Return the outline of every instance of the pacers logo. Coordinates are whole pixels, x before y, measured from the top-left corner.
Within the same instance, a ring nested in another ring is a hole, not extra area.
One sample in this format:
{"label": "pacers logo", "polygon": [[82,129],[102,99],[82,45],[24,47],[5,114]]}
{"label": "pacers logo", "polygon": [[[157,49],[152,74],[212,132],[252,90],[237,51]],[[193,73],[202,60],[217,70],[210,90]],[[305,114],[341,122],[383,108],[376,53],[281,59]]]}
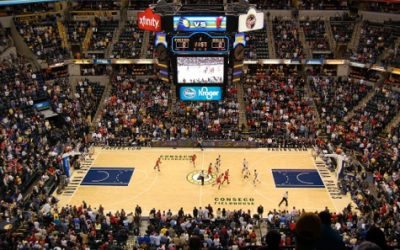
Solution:
{"label": "pacers logo", "polygon": [[[200,175],[201,171],[200,170],[196,170],[189,173],[186,177],[187,181],[193,184],[201,185]],[[203,173],[205,174],[204,183],[204,185],[208,185],[214,183],[215,179],[216,179],[216,175],[214,173],[210,175],[207,175],[207,173]]]}

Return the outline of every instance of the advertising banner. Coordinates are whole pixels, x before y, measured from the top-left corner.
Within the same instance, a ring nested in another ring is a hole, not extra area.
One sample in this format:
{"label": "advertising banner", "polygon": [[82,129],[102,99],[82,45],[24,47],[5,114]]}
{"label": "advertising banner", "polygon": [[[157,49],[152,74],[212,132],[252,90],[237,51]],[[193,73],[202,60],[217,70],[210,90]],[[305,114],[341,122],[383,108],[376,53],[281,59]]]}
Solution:
{"label": "advertising banner", "polygon": [[161,16],[157,14],[154,13],[152,9],[148,8],[143,12],[139,12],[138,15],[137,21],[139,29],[149,31],[161,31]]}
{"label": "advertising banner", "polygon": [[217,86],[181,86],[179,90],[179,94],[180,100],[185,101],[220,101],[222,98],[222,88]]}

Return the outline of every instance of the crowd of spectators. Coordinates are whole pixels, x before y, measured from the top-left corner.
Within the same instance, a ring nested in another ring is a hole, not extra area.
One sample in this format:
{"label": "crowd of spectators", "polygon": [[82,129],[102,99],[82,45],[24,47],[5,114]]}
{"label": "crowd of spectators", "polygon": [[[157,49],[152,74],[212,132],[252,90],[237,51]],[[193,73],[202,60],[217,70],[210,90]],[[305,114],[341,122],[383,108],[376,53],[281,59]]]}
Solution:
{"label": "crowd of spectators", "polygon": [[254,60],[255,59],[265,59],[269,58],[268,41],[267,33],[266,29],[260,29],[262,30],[254,31],[246,33],[246,43],[245,54],[245,58]]}
{"label": "crowd of spectators", "polygon": [[388,2],[369,1],[367,2],[366,3],[366,10],[371,11],[377,12],[390,13],[399,14],[400,12],[399,8],[399,4],[395,2],[392,3]]}
{"label": "crowd of spectators", "polygon": [[168,102],[170,95],[170,89],[169,85],[158,80],[154,79],[138,79],[132,75],[132,71],[123,71],[121,70],[114,75],[112,81],[112,89],[111,96],[105,100],[106,104],[104,108],[101,121],[97,124],[96,131],[93,135],[95,142],[110,145],[147,145],[151,140],[165,138],[172,128],[166,123],[170,115],[168,112]]}
{"label": "crowd of spectators", "polygon": [[87,31],[90,26],[90,22],[88,21],[75,21],[71,22],[67,22],[66,25],[68,37],[68,39],[71,44],[75,44],[82,45],[82,43],[85,38]]}
{"label": "crowd of spectators", "polygon": [[299,9],[312,10],[339,10],[348,9],[348,1],[346,0],[302,0],[299,4]]}
{"label": "crowd of spectators", "polygon": [[379,55],[383,53],[385,49],[388,45],[393,44],[396,37],[392,35],[393,30],[391,28],[379,23],[372,23],[365,21],[362,26],[359,44],[357,49],[349,59],[363,63],[375,63]]}
{"label": "crowd of spectators", "polygon": [[314,50],[320,50],[318,51],[326,50],[330,50],[328,39],[325,28],[325,22],[322,20],[311,20],[307,21],[303,21],[299,23],[303,29],[305,36],[306,42],[308,42],[311,49]]}
{"label": "crowd of spectators", "polygon": [[387,54],[382,60],[382,64],[386,66],[390,66],[398,68],[400,67],[400,45],[396,45],[392,48],[386,48],[388,49]]}
{"label": "crowd of spectators", "polygon": [[287,10],[291,8],[292,6],[291,0],[286,0],[282,1],[276,0],[263,1],[255,0],[250,0],[249,3],[251,4],[255,4],[257,7],[257,9],[272,9],[270,10],[279,9],[285,9]]}
{"label": "crowd of spectators", "polygon": [[11,37],[10,30],[8,29],[3,28],[3,27],[0,23],[0,53],[2,52],[10,46],[11,46],[12,42],[13,42]]}
{"label": "crowd of spectators", "polygon": [[302,59],[303,55],[303,46],[300,41],[299,34],[296,22],[292,20],[284,20],[276,17],[273,21],[273,31],[275,42],[276,53],[278,58],[291,59]]}
{"label": "crowd of spectators", "polygon": [[387,87],[376,87],[374,95],[365,106],[355,111],[354,117],[342,121],[327,123],[326,130],[330,143],[321,142],[322,148],[333,153],[338,146],[343,147],[358,163],[350,161],[345,170],[346,174],[341,182],[342,191],[350,193],[353,199],[362,215],[357,225],[357,230],[352,230],[353,242],[365,235],[366,230],[365,226],[369,223],[381,229],[385,233],[381,236],[383,243],[385,239],[390,245],[398,247],[400,219],[397,212],[400,205],[399,201],[398,190],[400,184],[398,172],[400,155],[399,154],[399,127],[392,127],[386,135],[382,135],[383,129],[387,126],[399,109],[400,101],[400,93],[391,90]]}
{"label": "crowd of spectators", "polygon": [[146,9],[149,5],[155,3],[151,0],[129,0],[129,7],[130,9],[141,10]]}
{"label": "crowd of spectators", "polygon": [[92,82],[87,79],[78,81],[76,86],[76,90],[75,95],[76,99],[83,105],[82,109],[83,115],[87,119],[88,123],[91,123],[94,117],[101,99],[104,91],[106,87],[97,82]]}
{"label": "crowd of spectators", "polygon": [[154,57],[155,53],[154,47],[155,48],[153,40],[154,42],[155,38],[155,32],[149,32],[149,41],[152,41],[147,44],[146,52],[145,57],[145,58],[150,59],[152,59]]}
{"label": "crowd of spectators", "polygon": [[175,127],[176,132],[174,136],[175,139],[179,138],[186,139],[191,138],[214,139],[234,139],[238,136],[239,120],[239,103],[237,97],[237,88],[232,84],[227,84],[225,95],[223,100],[216,102],[187,102],[180,101],[173,105],[173,111],[171,119],[172,123]]}
{"label": "crowd of spectators", "polygon": [[396,114],[399,109],[400,101],[400,94],[385,87],[377,87],[373,96],[365,105],[357,110],[354,110],[354,114],[351,118],[343,120],[343,123],[338,123],[326,126],[326,132],[329,136],[332,143],[336,145],[342,145],[342,146],[359,153],[361,156],[360,161],[367,165],[373,162],[380,161],[379,156],[384,152],[379,152],[382,148],[380,134]]}
{"label": "crowd of spectators", "polygon": [[355,18],[352,17],[347,14],[342,14],[344,15],[339,15],[330,18],[330,22],[332,31],[333,38],[334,38],[336,42],[347,43],[351,40],[353,32],[355,25]]}
{"label": "crowd of spectators", "polygon": [[256,133],[256,137],[275,139],[282,138],[291,143],[295,143],[302,140],[313,140],[316,130],[315,112],[311,106],[312,100],[304,94],[305,79],[297,73],[295,69],[280,67],[272,67],[266,70],[261,70],[254,74],[253,73],[247,74],[244,86],[244,99],[246,106],[247,123],[250,130]]}
{"label": "crowd of spectators", "polygon": [[[38,246],[46,241],[50,236],[42,229],[54,226],[47,220],[48,212],[48,203],[53,200],[49,195],[51,190],[45,188],[45,184],[49,182],[58,182],[63,174],[61,162],[61,155],[65,152],[67,147],[80,152],[86,151],[88,128],[88,123],[82,114],[84,106],[76,99],[72,97],[68,79],[63,78],[46,81],[41,73],[35,71],[23,58],[11,58],[1,63],[2,93],[0,115],[1,119],[0,128],[0,146],[1,177],[2,181],[0,185],[1,191],[0,201],[3,227],[5,222],[24,227],[24,234],[10,234],[3,232],[0,236],[0,248],[5,249],[17,249],[17,244],[21,244],[18,249],[23,249],[25,244],[32,244]],[[47,100],[57,115],[56,119],[47,119],[33,106],[37,100]],[[30,197],[25,195],[28,187],[33,187]],[[37,221],[45,218],[44,226]],[[62,237],[61,241],[68,241]]]}
{"label": "crowd of spectators", "polygon": [[314,99],[316,106],[318,109],[320,116],[324,121],[326,125],[332,126],[342,120],[350,110],[357,105],[359,101],[363,99],[372,89],[372,87],[365,84],[363,80],[336,79],[333,77],[324,77],[314,76],[310,85],[312,89],[317,95]]}
{"label": "crowd of spectators", "polygon": [[85,10],[118,10],[120,7],[120,1],[114,0],[74,0],[72,3],[74,11],[75,10],[80,10],[78,11]]}
{"label": "crowd of spectators", "polygon": [[[112,53],[114,58],[140,58],[141,50],[143,42],[143,36],[144,32],[138,29],[137,23],[134,21],[128,21],[125,26],[123,32],[120,34],[118,42],[114,44]],[[151,39],[148,41],[152,41]]]}
{"label": "crowd of spectators", "polygon": [[42,13],[54,11],[54,3],[52,2],[43,2],[45,3],[36,2],[38,3],[20,4],[10,5],[0,6],[0,13],[4,13],[7,15],[22,15],[36,13]]}
{"label": "crowd of spectators", "polygon": [[102,51],[106,50],[109,45],[112,41],[113,36],[116,29],[118,28],[119,22],[118,20],[102,20],[98,18],[96,18],[94,23],[92,27],[93,33],[91,38],[89,47],[88,51]]}
{"label": "crowd of spectators", "polygon": [[38,59],[48,63],[49,64],[53,64],[64,61],[64,60],[69,58],[69,54],[66,48],[62,47],[62,42],[57,25],[57,16],[53,15],[48,15],[45,17],[38,17],[38,19],[32,19],[34,20],[18,18],[14,19],[17,30],[33,53]]}

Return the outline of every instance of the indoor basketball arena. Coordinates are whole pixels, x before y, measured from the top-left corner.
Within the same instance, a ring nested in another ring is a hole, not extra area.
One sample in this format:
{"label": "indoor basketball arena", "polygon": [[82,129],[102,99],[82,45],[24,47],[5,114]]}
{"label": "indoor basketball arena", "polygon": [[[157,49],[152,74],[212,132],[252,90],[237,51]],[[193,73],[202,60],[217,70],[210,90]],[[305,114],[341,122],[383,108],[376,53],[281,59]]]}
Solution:
{"label": "indoor basketball arena", "polygon": [[396,0],[111,0],[0,0],[0,7],[0,232],[0,249],[87,250],[326,250],[400,250],[400,141],[400,2]]}

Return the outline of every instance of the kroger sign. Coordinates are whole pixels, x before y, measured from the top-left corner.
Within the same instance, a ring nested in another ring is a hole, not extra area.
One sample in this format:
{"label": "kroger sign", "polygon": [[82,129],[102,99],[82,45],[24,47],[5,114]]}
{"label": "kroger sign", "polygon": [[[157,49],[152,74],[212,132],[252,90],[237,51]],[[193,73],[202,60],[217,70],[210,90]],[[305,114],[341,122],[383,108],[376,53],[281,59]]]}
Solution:
{"label": "kroger sign", "polygon": [[221,87],[213,86],[203,86],[205,87],[197,86],[182,86],[179,91],[180,97],[181,100],[186,101],[218,101],[222,99],[222,89]]}

